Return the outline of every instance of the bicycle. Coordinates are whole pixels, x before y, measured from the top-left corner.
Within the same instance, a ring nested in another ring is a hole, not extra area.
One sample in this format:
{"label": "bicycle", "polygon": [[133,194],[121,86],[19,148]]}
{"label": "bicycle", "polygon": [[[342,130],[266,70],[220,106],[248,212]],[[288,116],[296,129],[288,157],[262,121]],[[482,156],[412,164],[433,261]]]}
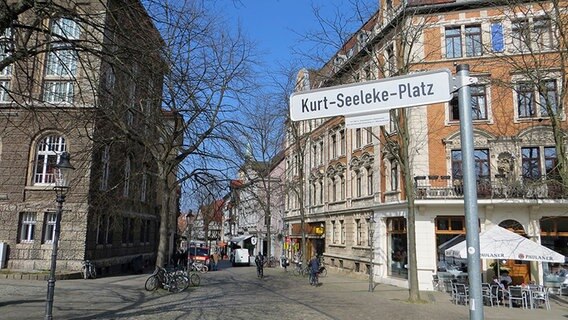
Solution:
{"label": "bicycle", "polygon": [[302,262],[297,262],[294,270],[293,273],[296,276],[307,276],[309,273],[309,268],[308,266],[304,266],[303,267]]}
{"label": "bicycle", "polygon": [[81,272],[83,276],[84,279],[96,279],[96,270],[95,266],[93,262],[89,260],[86,260],[82,262],[82,267]]}
{"label": "bicycle", "polygon": [[277,261],[275,257],[273,256],[268,257],[270,258],[265,258],[263,261],[263,266],[266,267],[273,267],[277,265]]}
{"label": "bicycle", "polygon": [[209,269],[208,266],[202,263],[192,262],[191,266],[191,270],[200,272],[201,273],[207,273]]}
{"label": "bicycle", "polygon": [[189,285],[190,281],[188,277],[184,275],[178,274],[177,271],[168,272],[165,268],[157,267],[153,274],[146,280],[145,285],[145,289],[148,291],[154,291],[160,287],[172,292],[176,293],[184,291]]}

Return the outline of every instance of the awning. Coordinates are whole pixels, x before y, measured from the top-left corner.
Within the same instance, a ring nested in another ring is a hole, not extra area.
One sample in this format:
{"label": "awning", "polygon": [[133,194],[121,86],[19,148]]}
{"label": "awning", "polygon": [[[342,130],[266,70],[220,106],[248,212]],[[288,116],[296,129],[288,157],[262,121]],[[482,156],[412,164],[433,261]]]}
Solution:
{"label": "awning", "polygon": [[240,235],[242,236],[238,236],[231,239],[230,242],[237,243],[241,242],[242,241],[250,238],[254,236],[252,235]]}

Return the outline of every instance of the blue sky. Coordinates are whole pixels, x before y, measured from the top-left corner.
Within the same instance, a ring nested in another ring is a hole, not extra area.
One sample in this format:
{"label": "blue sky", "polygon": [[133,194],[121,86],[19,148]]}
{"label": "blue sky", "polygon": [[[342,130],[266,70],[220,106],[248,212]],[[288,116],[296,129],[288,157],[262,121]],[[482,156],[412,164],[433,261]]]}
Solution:
{"label": "blue sky", "polygon": [[[301,33],[318,29],[318,22],[314,15],[312,8],[312,3],[321,8],[323,16],[333,17],[336,9],[334,4],[338,4],[348,15],[349,1],[341,0],[243,0],[237,1],[223,0],[223,9],[234,22],[240,21],[245,33],[250,38],[258,44],[257,49],[265,54],[266,64],[273,65],[278,62],[283,62],[292,59],[291,52],[291,46],[308,46],[303,42],[299,42],[299,37],[294,31]],[[371,3],[373,7],[377,0],[365,0],[364,2]],[[361,23],[356,23],[354,31],[359,27]]]}

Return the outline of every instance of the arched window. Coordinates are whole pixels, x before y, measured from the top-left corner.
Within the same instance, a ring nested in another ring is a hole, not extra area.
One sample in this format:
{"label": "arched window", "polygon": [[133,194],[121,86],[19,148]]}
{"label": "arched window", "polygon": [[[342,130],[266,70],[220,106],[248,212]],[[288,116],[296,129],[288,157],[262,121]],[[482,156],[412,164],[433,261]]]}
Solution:
{"label": "arched window", "polygon": [[35,156],[35,164],[33,181],[34,185],[46,185],[55,183],[54,174],[54,165],[58,162],[60,154],[67,150],[64,136],[51,135],[43,138],[37,145]]}

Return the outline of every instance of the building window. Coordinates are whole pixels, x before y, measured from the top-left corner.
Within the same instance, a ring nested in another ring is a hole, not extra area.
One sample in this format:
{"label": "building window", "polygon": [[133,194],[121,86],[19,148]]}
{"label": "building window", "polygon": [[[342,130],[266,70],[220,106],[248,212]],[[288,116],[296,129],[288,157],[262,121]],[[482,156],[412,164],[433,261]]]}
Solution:
{"label": "building window", "polygon": [[334,133],[332,136],[331,134],[331,158],[334,159],[337,157],[337,137]]}
{"label": "building window", "polygon": [[367,139],[367,144],[372,144],[373,135],[372,131],[372,127],[368,127],[367,129],[366,127]]}
{"label": "building window", "polygon": [[539,51],[544,51],[554,49],[555,45],[554,37],[551,19],[547,17],[538,17],[534,18],[529,18],[513,20],[511,28],[512,46],[512,51],[517,52],[526,52],[532,49]]}
{"label": "building window", "polygon": [[466,57],[482,56],[482,46],[481,25],[473,25],[471,26],[465,26],[465,33]]}
{"label": "building window", "polygon": [[[517,82],[515,89],[516,93],[517,111],[519,118],[546,117],[556,114],[558,109],[559,97],[558,87],[556,78],[540,81],[538,88],[533,82],[527,81],[523,81]],[[537,95],[538,97],[539,108],[536,107],[537,100],[536,99]]]}
{"label": "building window", "polygon": [[469,26],[449,27],[445,29],[446,58],[461,58],[463,54],[462,42],[465,44],[465,54],[467,57],[482,56],[482,46],[481,25],[471,25]]}
{"label": "building window", "polygon": [[534,87],[532,83],[528,82],[520,82],[516,84],[517,98],[517,102],[518,114],[519,118],[524,118],[533,117],[536,113],[534,106]]}
{"label": "building window", "polygon": [[398,166],[396,160],[393,159],[390,163],[390,173],[389,177],[390,183],[390,191],[398,191],[399,186],[398,177]]}
{"label": "building window", "polygon": [[559,98],[557,84],[556,80],[545,80],[541,82],[539,88],[539,96],[540,108],[541,116],[545,116],[544,117],[557,114]]}
{"label": "building window", "polygon": [[[471,103],[471,116],[472,120],[487,120],[487,102],[486,85],[470,85]],[[454,95],[448,104],[449,108],[449,121],[460,121],[459,110],[459,101],[457,95]]]}
{"label": "building window", "polygon": [[140,189],[140,201],[142,202],[146,202],[147,197],[147,193],[148,175],[146,168],[142,174],[142,179]]}
{"label": "building window", "polygon": [[321,141],[319,143],[319,163],[320,165],[323,164],[324,160],[324,143],[325,142]]}
{"label": "building window", "polygon": [[320,180],[319,183],[319,204],[323,204],[324,203],[323,194],[324,192],[323,181]]}
{"label": "building window", "polygon": [[109,145],[105,145],[101,156],[101,163],[102,169],[101,171],[100,190],[107,190],[108,188],[108,184],[110,172],[110,147]]}
{"label": "building window", "polygon": [[55,231],[57,214],[53,212],[49,212],[45,214],[43,226],[43,242],[46,243],[52,243],[55,237]]}
{"label": "building window", "polygon": [[522,175],[524,179],[535,180],[540,179],[541,173],[540,152],[539,147],[525,147],[521,149],[522,163]]}
{"label": "building window", "polygon": [[367,187],[368,195],[372,195],[374,191],[373,188],[373,175],[372,168],[368,167],[370,168],[367,168]]}
{"label": "building window", "polygon": [[356,195],[357,197],[361,197],[362,195],[362,179],[360,170],[355,172],[356,176]]}
{"label": "building window", "polygon": [[337,242],[338,237],[337,236],[337,232],[336,221],[333,221],[331,222],[332,226],[332,243],[336,244]]}
{"label": "building window", "polygon": [[0,80],[0,102],[9,102],[10,100],[10,80]]}
{"label": "building window", "polygon": [[435,227],[437,254],[437,269],[440,271],[446,271],[450,261],[446,261],[445,250],[462,241],[465,240],[465,220],[463,216],[437,216],[435,219]]}
{"label": "building window", "polygon": [[[477,180],[489,179],[490,175],[489,154],[489,149],[475,149],[474,152],[475,169]],[[459,179],[463,178],[463,172],[462,165],[463,159],[461,150],[451,150],[452,168],[452,175],[455,179]]]}
{"label": "building window", "polygon": [[536,49],[542,51],[554,49],[554,39],[553,35],[551,19],[546,17],[540,17],[533,20],[533,32],[534,42],[536,46]]}
{"label": "building window", "polygon": [[391,76],[395,74],[396,72],[396,61],[394,49],[394,46],[395,45],[391,44],[386,48],[387,76]]}
{"label": "building window", "polygon": [[340,177],[341,189],[340,187],[341,196],[341,200],[345,200],[346,191],[345,178],[342,174]]}
{"label": "building window", "polygon": [[74,90],[73,83],[69,81],[46,81],[44,88],[44,101],[51,103],[60,102],[72,103],[73,101]]}
{"label": "building window", "polygon": [[360,218],[355,220],[356,229],[355,238],[356,236],[355,242],[358,246],[362,245],[362,227]]}
{"label": "building window", "polygon": [[345,244],[346,238],[346,228],[344,220],[340,220],[339,222],[340,224],[341,232],[340,236],[341,244]]}
{"label": "building window", "polygon": [[529,19],[520,19],[512,21],[511,28],[511,35],[512,41],[513,51],[518,52],[526,52],[530,46],[530,38]]}
{"label": "building window", "polygon": [[461,27],[453,27],[445,29],[445,38],[446,54],[446,58],[458,58],[462,57],[461,31]]}
{"label": "building window", "polygon": [[77,74],[78,61],[77,52],[71,49],[64,49],[70,46],[68,42],[79,39],[80,31],[78,24],[75,21],[64,18],[53,20],[52,31],[53,36],[50,51],[47,55],[44,90],[44,101],[52,103],[57,102],[64,102],[69,103],[73,102],[74,89],[73,82]]}
{"label": "building window", "polygon": [[386,219],[388,248],[390,252],[389,257],[389,262],[387,268],[390,276],[403,278],[407,278],[408,273],[407,264],[407,244],[406,219],[403,217],[398,217],[394,218],[390,218]]}
{"label": "building window", "polygon": [[35,228],[36,224],[36,213],[30,212],[24,212],[20,214],[20,235],[19,240],[23,243],[30,243],[34,241]]}
{"label": "building window", "polygon": [[340,141],[341,155],[345,155],[346,153],[346,142],[345,133],[345,129],[342,129],[340,132]]}
{"label": "building window", "polygon": [[470,85],[471,98],[471,102],[472,120],[487,120],[486,89],[486,85]]}
{"label": "building window", "polygon": [[545,167],[545,171],[547,178],[552,179],[557,179],[559,176],[558,166],[558,162],[556,148],[554,147],[544,147],[544,155]]}
{"label": "building window", "polygon": [[34,174],[34,185],[43,185],[52,184],[55,182],[54,175],[54,165],[58,162],[60,154],[66,150],[65,139],[60,136],[47,136],[38,143],[36,150]]}
{"label": "building window", "polygon": [[128,198],[130,189],[131,167],[131,159],[130,155],[128,155],[125,162],[124,171],[124,179],[123,196]]}
{"label": "building window", "polygon": [[361,148],[362,144],[362,135],[360,127],[355,130],[355,148]]}
{"label": "building window", "polygon": [[122,233],[122,243],[125,244],[133,243],[134,229],[134,218],[125,217],[123,218]]}
{"label": "building window", "polygon": [[104,215],[99,216],[98,222],[97,233],[97,244],[102,245],[108,244],[112,244],[112,217],[109,215],[102,214]]}
{"label": "building window", "polygon": [[312,147],[312,167],[316,167],[318,163],[317,158],[317,146],[315,143]]}
{"label": "building window", "polygon": [[334,177],[332,177],[331,179],[330,177],[331,193],[331,197],[330,197],[332,202],[338,201],[337,200],[337,185],[336,181]]}

